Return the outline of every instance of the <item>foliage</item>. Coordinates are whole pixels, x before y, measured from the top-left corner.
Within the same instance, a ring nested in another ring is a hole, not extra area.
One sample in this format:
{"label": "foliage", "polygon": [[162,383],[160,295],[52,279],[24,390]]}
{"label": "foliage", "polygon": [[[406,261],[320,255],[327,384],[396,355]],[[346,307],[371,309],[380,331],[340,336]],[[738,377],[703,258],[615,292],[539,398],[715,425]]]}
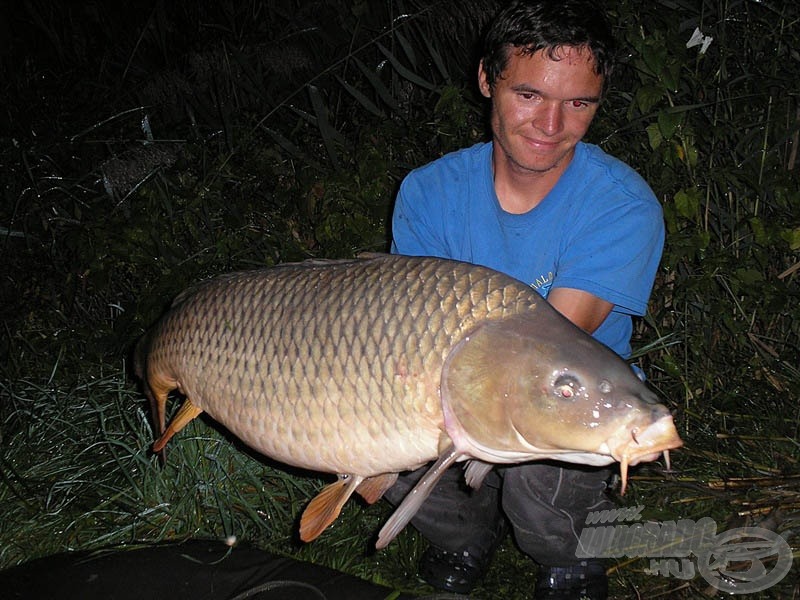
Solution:
{"label": "foliage", "polygon": [[[800,196],[797,192],[796,143],[800,124],[797,99],[789,83],[800,67],[800,55],[792,51],[785,31],[797,17],[796,8],[742,3],[731,6],[706,2],[693,10],[683,9],[679,18],[665,6],[636,31],[627,31],[626,41],[633,50],[625,74],[633,91],[623,123],[640,122],[648,135],[634,140],[628,131],[609,143],[621,152],[620,144],[640,151],[630,153],[628,161],[641,171],[662,198],[668,230],[668,242],[659,283],[651,319],[658,332],[669,332],[671,349],[655,359],[657,368],[672,377],[685,379],[685,408],[703,412],[711,409],[739,410],[737,394],[722,394],[723,404],[713,397],[739,377],[744,364],[758,384],[752,392],[780,407],[788,396],[797,396],[797,369],[791,358],[797,352],[797,247],[795,238],[800,217]],[[704,54],[699,47],[685,47],[694,26],[715,39]],[[688,385],[689,364],[707,375]]]}
{"label": "foliage", "polygon": [[[207,425],[195,424],[177,439],[167,469],[160,469],[146,449],[152,435],[136,388],[123,365],[131,344],[186,284],[214,273],[313,257],[342,257],[387,248],[390,207],[399,181],[409,169],[484,137],[483,108],[474,89],[474,43],[496,3],[448,0],[214,2],[178,3],[149,0],[114,6],[33,0],[7,8],[9,31],[0,33],[1,161],[5,182],[0,209],[0,314],[5,335],[0,336],[0,496],[0,563],[7,565],[58,550],[189,536],[239,537],[380,581],[409,587],[421,541],[409,531],[381,556],[365,554],[365,542],[384,516],[385,508],[349,506],[335,528],[316,543],[300,548],[292,540],[292,520],[319,482],[263,464]],[[800,9],[792,3],[708,0],[608,1],[624,51],[608,98],[590,133],[591,139],[644,174],[663,204],[669,234],[649,316],[637,325],[636,347],[652,383],[675,410],[687,447],[673,455],[677,477],[642,468],[629,502],[647,505],[651,518],[758,518],[776,507],[789,514],[797,511],[798,400],[800,201],[797,154],[800,121],[797,24]],[[508,541],[479,596],[515,598],[530,586],[508,576],[531,577],[527,562]],[[643,565],[624,563],[615,567],[616,590],[689,597],[702,587],[641,576]],[[714,39],[706,49],[686,46],[695,28]],[[753,484],[733,488],[731,478]]]}

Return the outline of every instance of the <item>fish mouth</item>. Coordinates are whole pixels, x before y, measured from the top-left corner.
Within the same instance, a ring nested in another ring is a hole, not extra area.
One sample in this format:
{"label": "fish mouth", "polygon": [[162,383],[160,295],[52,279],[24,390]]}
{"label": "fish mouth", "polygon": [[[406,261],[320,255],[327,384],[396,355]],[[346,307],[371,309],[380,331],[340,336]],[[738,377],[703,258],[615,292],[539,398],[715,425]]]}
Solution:
{"label": "fish mouth", "polygon": [[621,431],[620,439],[616,440],[616,444],[610,443],[612,456],[620,463],[621,487],[620,494],[624,495],[627,486],[628,468],[640,463],[653,461],[663,454],[667,469],[670,469],[669,451],[681,447],[683,443],[678,434],[671,416],[667,415],[644,427],[635,427]]}

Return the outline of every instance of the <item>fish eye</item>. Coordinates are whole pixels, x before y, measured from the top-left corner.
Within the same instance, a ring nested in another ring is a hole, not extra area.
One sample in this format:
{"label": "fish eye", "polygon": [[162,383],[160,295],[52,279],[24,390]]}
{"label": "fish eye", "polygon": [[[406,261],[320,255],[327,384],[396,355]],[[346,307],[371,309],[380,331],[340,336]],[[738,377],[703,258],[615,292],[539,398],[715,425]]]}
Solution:
{"label": "fish eye", "polygon": [[579,380],[573,376],[569,375],[561,375],[555,380],[553,385],[556,396],[565,399],[573,399],[576,395],[581,386]]}
{"label": "fish eye", "polygon": [[598,387],[601,393],[606,394],[607,394],[611,393],[613,388],[610,382],[606,380],[601,380]]}

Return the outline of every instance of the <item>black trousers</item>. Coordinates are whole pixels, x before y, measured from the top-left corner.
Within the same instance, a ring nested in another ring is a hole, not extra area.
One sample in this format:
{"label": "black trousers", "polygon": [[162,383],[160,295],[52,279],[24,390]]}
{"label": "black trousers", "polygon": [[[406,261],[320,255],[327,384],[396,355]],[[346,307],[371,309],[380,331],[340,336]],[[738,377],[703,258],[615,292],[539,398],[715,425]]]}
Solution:
{"label": "black trousers", "polygon": [[[472,490],[466,485],[461,464],[450,467],[410,523],[433,545],[451,552],[467,552],[478,556],[485,555],[493,545],[502,519],[507,518],[519,547],[539,564],[547,566],[569,566],[579,562],[576,552],[580,534],[589,512],[612,509],[614,505],[606,495],[607,483],[612,471],[606,467],[598,468],[546,461],[494,468],[478,490]],[[399,477],[398,482],[386,493],[386,498],[393,504],[399,503],[426,471],[425,467]]]}

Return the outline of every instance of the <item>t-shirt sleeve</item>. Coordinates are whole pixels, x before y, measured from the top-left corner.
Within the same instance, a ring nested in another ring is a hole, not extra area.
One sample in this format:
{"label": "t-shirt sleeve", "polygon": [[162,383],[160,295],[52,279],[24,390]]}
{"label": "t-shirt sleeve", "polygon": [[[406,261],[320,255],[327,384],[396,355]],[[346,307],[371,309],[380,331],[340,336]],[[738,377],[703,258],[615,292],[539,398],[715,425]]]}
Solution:
{"label": "t-shirt sleeve", "polygon": [[433,205],[430,193],[426,193],[426,186],[417,172],[412,172],[402,181],[395,203],[392,219],[392,234],[391,253],[406,255],[448,257],[446,242],[441,221],[441,207]]}
{"label": "t-shirt sleeve", "polygon": [[553,286],[581,289],[615,304],[615,311],[636,315],[645,315],[648,300],[662,253],[664,241],[664,229],[662,209],[649,189],[642,189],[640,197],[624,190],[612,202],[602,197],[594,200],[592,216],[571,232],[570,240],[560,258]]}

